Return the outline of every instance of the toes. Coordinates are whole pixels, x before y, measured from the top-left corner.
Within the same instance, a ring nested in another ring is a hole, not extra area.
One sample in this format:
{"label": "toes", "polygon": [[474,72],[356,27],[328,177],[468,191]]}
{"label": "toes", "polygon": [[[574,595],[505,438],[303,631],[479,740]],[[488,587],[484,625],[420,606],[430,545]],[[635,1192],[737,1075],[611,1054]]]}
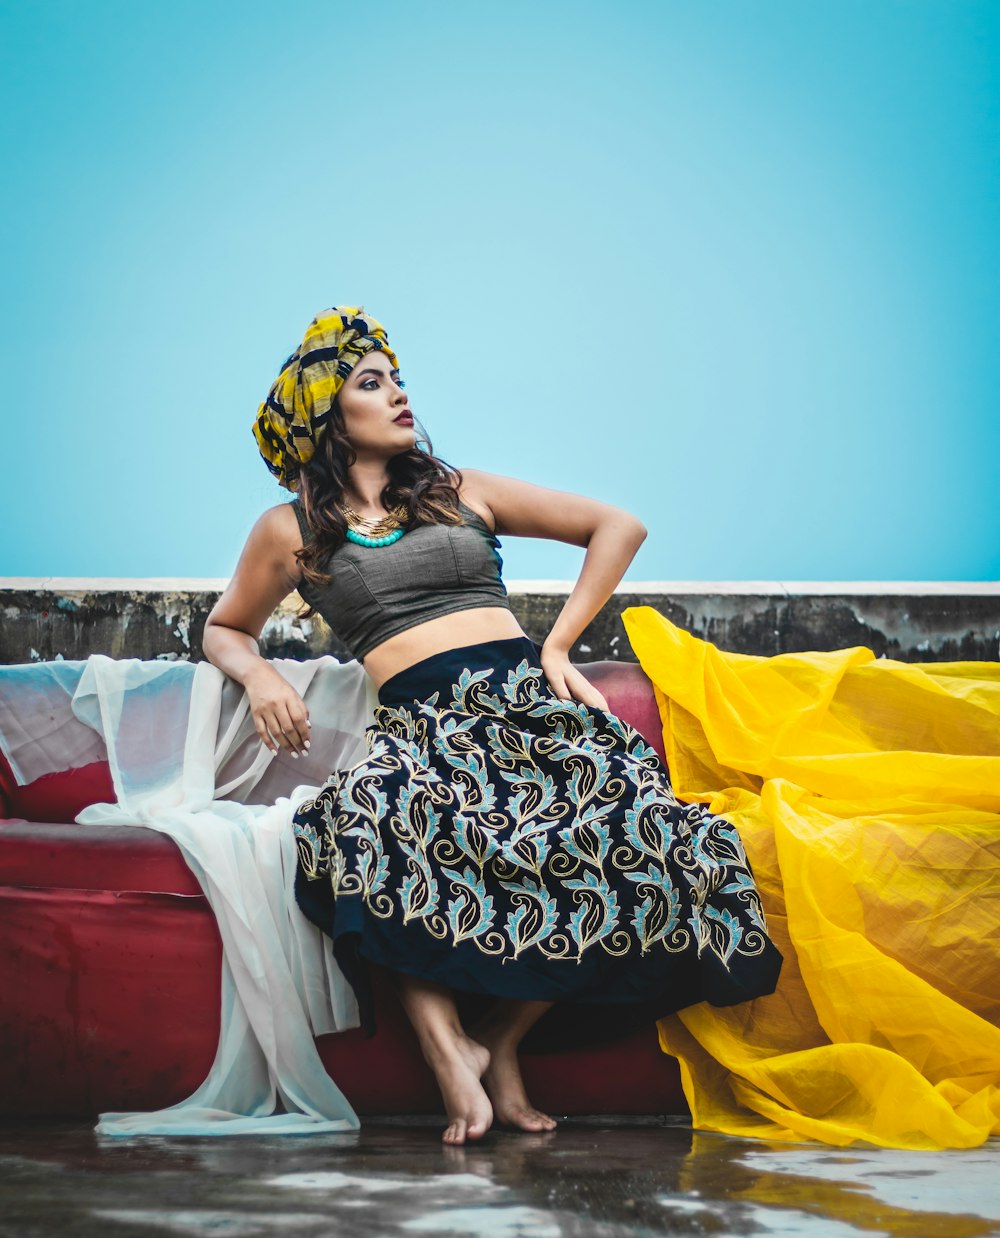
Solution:
{"label": "toes", "polygon": [[457,1119],[447,1127],[442,1136],[442,1142],[460,1145],[469,1140],[479,1139],[483,1137],[491,1124],[487,1119],[478,1119],[466,1121],[465,1119]]}
{"label": "toes", "polygon": [[527,1131],[550,1130],[556,1128],[556,1120],[536,1109],[520,1107],[509,1112],[506,1119],[508,1123]]}

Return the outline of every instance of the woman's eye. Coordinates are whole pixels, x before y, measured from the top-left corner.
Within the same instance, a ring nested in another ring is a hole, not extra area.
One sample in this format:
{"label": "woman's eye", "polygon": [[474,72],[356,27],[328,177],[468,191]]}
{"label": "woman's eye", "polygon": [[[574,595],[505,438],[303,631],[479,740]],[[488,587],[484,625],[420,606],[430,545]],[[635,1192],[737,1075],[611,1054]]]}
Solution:
{"label": "woman's eye", "polygon": [[[373,379],[370,379],[363,383],[361,388],[366,389],[370,385],[377,385],[377,380]],[[401,388],[405,388],[406,384],[405,380],[399,379],[398,384]]]}

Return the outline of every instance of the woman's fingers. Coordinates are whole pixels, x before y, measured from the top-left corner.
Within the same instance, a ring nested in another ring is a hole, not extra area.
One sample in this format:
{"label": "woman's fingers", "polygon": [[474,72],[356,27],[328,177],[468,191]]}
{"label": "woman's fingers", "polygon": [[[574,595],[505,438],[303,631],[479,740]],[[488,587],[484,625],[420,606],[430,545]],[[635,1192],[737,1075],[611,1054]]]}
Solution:
{"label": "woman's fingers", "polygon": [[586,696],[579,694],[578,698],[583,703],[590,707],[608,711],[608,706],[606,700],[600,693],[592,689]]}
{"label": "woman's fingers", "polygon": [[254,716],[255,727],[263,745],[270,751],[275,754],[278,750],[278,745],[272,737],[271,728],[264,715],[261,713]]}
{"label": "woman's fingers", "polygon": [[273,667],[267,666],[267,670],[248,679],[246,687],[255,728],[261,741],[268,750],[275,753],[283,749],[295,757],[302,755],[310,748],[308,711],[302,698],[295,690]]}
{"label": "woman's fingers", "polygon": [[590,682],[582,673],[573,668],[567,675],[567,680],[575,698],[586,705],[608,711],[608,704],[603,695]]}
{"label": "woman's fingers", "polygon": [[288,704],[283,702],[275,708],[275,716],[279,726],[280,734],[275,736],[286,750],[295,758],[307,751],[306,744],[308,739],[304,725],[301,729],[294,718]]}
{"label": "woman's fingers", "polygon": [[300,755],[305,755],[311,747],[310,728],[311,724],[305,714],[304,707],[300,709],[290,708],[289,712],[291,721],[298,738],[298,747]]}
{"label": "woman's fingers", "polygon": [[566,685],[565,676],[545,669],[545,675],[553,694],[559,699],[563,700],[570,699],[570,693]]}
{"label": "woman's fingers", "polygon": [[608,709],[608,703],[586,676],[571,664],[566,672],[565,681],[568,695],[562,699],[573,699],[581,704],[587,704],[593,709]]}
{"label": "woman's fingers", "polygon": [[292,751],[291,742],[285,733],[279,713],[274,710],[267,723],[267,728],[275,746],[274,751],[282,749],[288,752]]}
{"label": "woman's fingers", "polygon": [[590,681],[565,658],[560,660],[562,667],[558,670],[543,666],[546,677],[554,695],[561,700],[577,700],[584,704],[607,711],[609,707],[605,698],[590,682]]}
{"label": "woman's fingers", "polygon": [[255,725],[257,732],[265,746],[274,754],[282,749],[296,757],[306,749],[305,742],[300,738],[299,729],[293,725],[287,709],[261,710],[255,718]]}

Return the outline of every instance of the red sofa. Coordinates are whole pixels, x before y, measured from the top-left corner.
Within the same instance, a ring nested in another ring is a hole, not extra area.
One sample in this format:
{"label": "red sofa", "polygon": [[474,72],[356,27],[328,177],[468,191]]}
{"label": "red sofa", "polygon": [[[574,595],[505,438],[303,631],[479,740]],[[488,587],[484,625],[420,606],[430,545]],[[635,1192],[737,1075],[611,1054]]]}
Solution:
{"label": "red sofa", "polygon": [[[213,913],[174,841],[154,830],[77,825],[74,817],[87,804],[114,799],[109,770],[104,761],[19,786],[0,753],[0,1112],[5,1116],[93,1117],[100,1112],[160,1108],[183,1100],[205,1079],[213,1060],[219,1035],[221,942]],[[660,1050],[655,1023],[611,1045],[566,1053],[522,1055],[522,1068],[529,1094],[540,1107],[556,1114],[686,1114],[676,1061]],[[375,973],[377,1035],[369,1041],[356,1029],[319,1038],[323,1062],[359,1115],[442,1113],[439,1091],[396,996]],[[636,727],[663,758],[662,733],[652,686],[638,664],[596,661],[579,667],[605,696],[612,711]]]}

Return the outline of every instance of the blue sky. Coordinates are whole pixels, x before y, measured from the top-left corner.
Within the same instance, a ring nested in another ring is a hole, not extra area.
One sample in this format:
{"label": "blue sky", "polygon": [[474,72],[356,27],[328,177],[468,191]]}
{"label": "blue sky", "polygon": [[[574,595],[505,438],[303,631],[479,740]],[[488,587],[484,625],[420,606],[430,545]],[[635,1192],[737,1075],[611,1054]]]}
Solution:
{"label": "blue sky", "polygon": [[[5,118],[4,438],[10,454],[1,498],[0,575],[227,576],[258,513],[284,497],[257,454],[249,426],[270,383],[317,310],[358,303],[386,325],[415,409],[444,459],[607,500],[637,513],[650,530],[625,580],[984,580],[1000,578],[1000,347],[1000,151],[1000,4],[975,0],[704,0],[341,4],[8,0],[0,18],[0,107]],[[584,552],[558,543],[503,538],[507,578],[576,576]]]}

